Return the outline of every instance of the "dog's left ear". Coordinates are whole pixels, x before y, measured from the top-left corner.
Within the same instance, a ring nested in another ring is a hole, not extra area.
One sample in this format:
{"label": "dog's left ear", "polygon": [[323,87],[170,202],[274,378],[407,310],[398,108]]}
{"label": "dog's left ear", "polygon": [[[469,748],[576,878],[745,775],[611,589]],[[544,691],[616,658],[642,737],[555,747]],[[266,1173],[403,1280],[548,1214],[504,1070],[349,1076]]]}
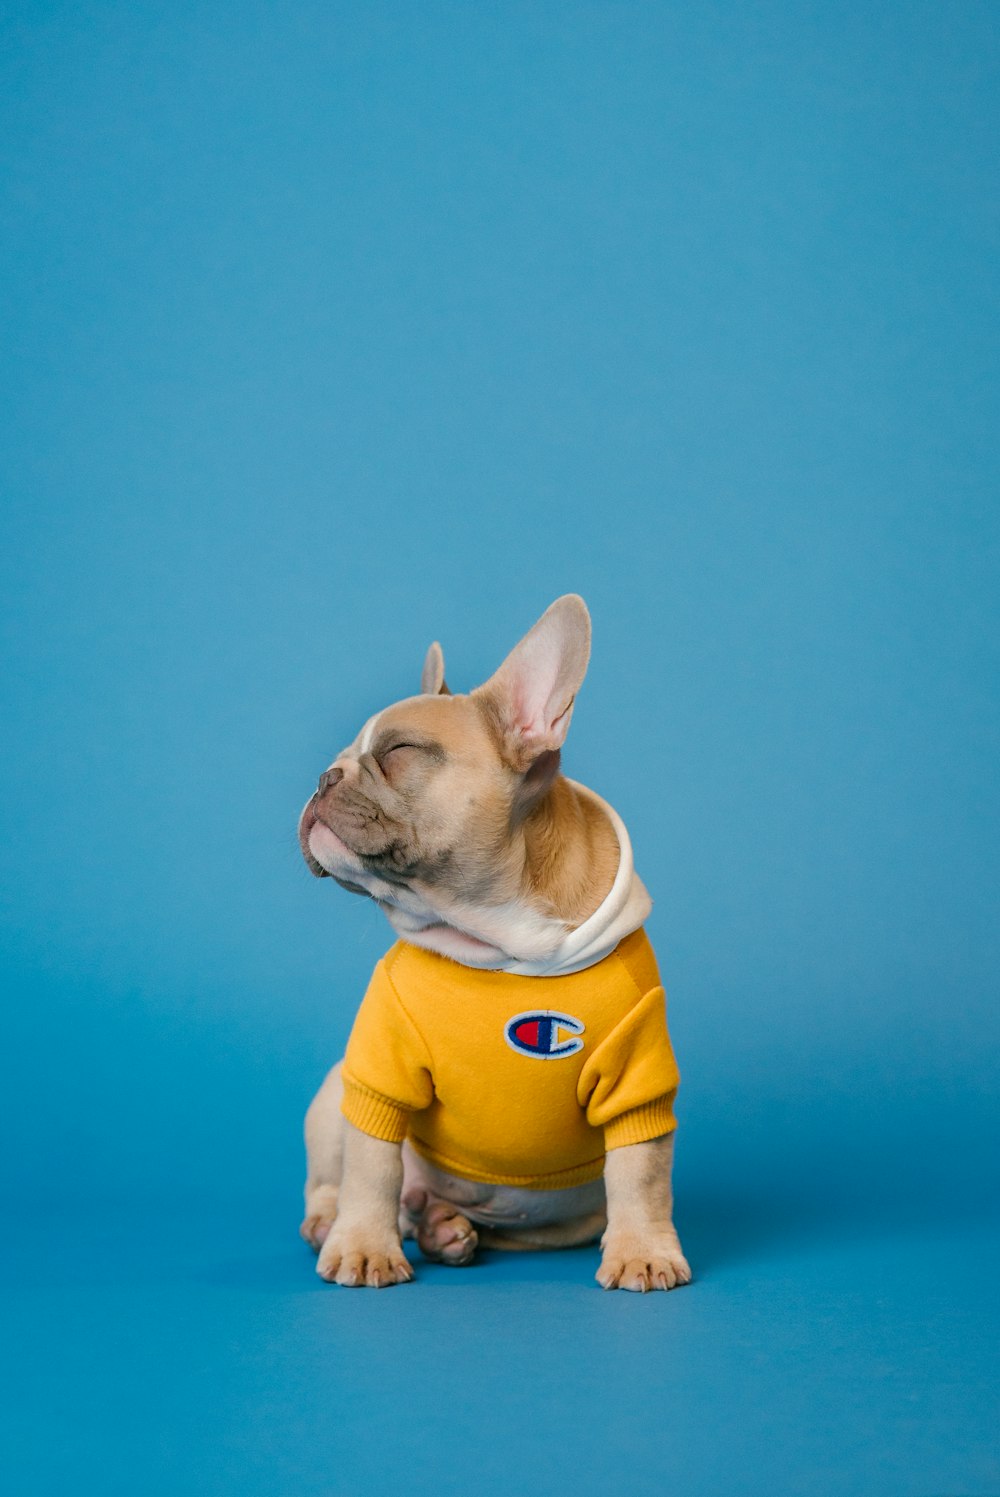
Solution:
{"label": "dog's left ear", "polygon": [[582,598],[574,593],[558,598],[506,658],[494,675],[471,694],[482,702],[496,728],[504,757],[512,767],[525,774],[544,755],[554,756],[555,766],[571,720],[575,697],[584,678],[589,660],[591,633],[590,615]]}
{"label": "dog's left ear", "polygon": [[421,693],[426,694],[436,694],[453,695],[444,679],[444,662],[442,649],[438,641],[434,641],[428,650],[423,667],[421,681]]}

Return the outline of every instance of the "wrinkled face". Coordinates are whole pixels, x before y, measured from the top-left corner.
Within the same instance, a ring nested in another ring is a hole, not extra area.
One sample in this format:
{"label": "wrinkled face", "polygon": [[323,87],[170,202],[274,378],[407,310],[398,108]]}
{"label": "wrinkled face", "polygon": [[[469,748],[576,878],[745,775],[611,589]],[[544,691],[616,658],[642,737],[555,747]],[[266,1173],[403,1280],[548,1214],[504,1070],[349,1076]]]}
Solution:
{"label": "wrinkled face", "polygon": [[467,695],[453,695],[445,683],[443,654],[437,641],[429,647],[421,675],[422,692],[376,713],[323,774],[299,821],[299,838],[304,857],[313,874],[332,877],[348,889],[374,898],[399,934],[463,961],[515,950],[527,958],[546,953],[559,941],[564,922],[523,890],[526,866],[524,823],[558,774],[560,751],[589,658],[591,620],[581,597],[568,593],[554,602],[487,681]]}
{"label": "wrinkled face", "polygon": [[318,876],[330,875],[346,888],[413,914],[422,913],[452,895],[474,900],[506,897],[504,855],[509,837],[516,778],[501,759],[488,716],[470,697],[424,694],[396,703],[369,719],[353,743],[336,757],[303,811],[299,827],[300,844],[308,866]]}

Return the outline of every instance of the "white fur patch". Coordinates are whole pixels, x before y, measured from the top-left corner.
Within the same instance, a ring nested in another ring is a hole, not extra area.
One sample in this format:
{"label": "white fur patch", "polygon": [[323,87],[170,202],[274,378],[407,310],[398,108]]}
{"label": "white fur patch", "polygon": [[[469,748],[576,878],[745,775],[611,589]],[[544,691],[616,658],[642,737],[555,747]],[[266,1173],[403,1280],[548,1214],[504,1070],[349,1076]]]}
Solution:
{"label": "white fur patch", "polygon": [[363,727],[356,741],[357,750],[359,755],[370,751],[375,735],[377,723],[382,714],[381,710],[369,718]]}

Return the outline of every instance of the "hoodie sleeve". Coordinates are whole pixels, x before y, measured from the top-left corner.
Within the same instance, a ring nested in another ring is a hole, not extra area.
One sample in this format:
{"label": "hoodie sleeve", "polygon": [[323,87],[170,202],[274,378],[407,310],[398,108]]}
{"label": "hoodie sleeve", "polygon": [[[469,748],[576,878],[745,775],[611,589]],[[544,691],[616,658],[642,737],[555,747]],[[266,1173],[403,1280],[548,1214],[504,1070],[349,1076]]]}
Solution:
{"label": "hoodie sleeve", "polygon": [[433,1099],[430,1058],[424,1040],[399,999],[383,959],[377,963],[348,1040],[343,1069],[344,1093],[341,1108],[345,1118],[361,1131],[389,1142],[401,1142],[406,1135],[410,1113],[427,1108]]}
{"label": "hoodie sleeve", "polygon": [[676,1128],[673,1106],[680,1077],[667,1029],[665,991],[658,985],[643,995],[595,1049],[580,1074],[577,1096],[591,1126],[603,1128],[607,1150],[660,1137]]}

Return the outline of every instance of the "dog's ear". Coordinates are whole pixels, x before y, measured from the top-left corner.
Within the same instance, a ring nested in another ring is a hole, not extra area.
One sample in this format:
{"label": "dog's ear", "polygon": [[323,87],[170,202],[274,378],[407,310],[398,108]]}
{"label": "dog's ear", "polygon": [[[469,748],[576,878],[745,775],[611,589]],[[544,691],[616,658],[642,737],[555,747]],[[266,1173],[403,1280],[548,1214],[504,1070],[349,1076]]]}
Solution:
{"label": "dog's ear", "polygon": [[426,694],[435,694],[453,695],[444,680],[444,663],[443,654],[440,644],[436,641],[429,647],[423,666],[421,681],[421,693]]}
{"label": "dog's ear", "polygon": [[558,755],[568,730],[575,697],[584,678],[589,660],[591,632],[590,616],[583,599],[574,593],[557,598],[507,657],[493,676],[472,694],[484,708],[496,732],[505,761],[520,772],[527,772],[544,755]]}

